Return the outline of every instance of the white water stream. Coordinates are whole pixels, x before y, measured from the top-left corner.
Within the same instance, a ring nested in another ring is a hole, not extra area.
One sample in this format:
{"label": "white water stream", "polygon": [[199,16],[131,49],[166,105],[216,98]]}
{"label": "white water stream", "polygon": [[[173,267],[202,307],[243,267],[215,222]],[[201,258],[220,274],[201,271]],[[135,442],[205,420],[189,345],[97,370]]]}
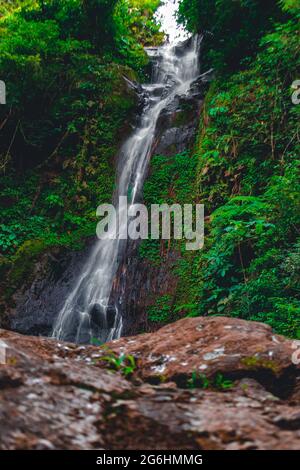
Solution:
{"label": "white water stream", "polygon": [[[189,45],[179,54],[176,46],[180,40],[186,39],[186,33],[181,28],[177,29],[174,14],[178,6],[178,1],[168,0],[158,11],[158,17],[162,16],[161,21],[163,30],[169,35],[169,42],[162,47],[150,49],[147,52],[155,61],[152,83],[143,85],[143,89],[147,97],[146,103],[138,125],[123,146],[120,152],[119,159],[122,165],[118,172],[114,200],[118,201],[120,196],[130,196],[128,203],[129,207],[137,202],[141,196],[156,133],[157,123],[162,111],[173,101],[176,96],[182,96],[188,93],[191,85],[199,75],[199,57],[200,39],[196,37],[191,40]],[[94,336],[103,343],[120,337],[122,330],[122,316],[115,305],[110,305],[110,297],[114,281],[127,244],[118,239],[112,241],[109,237],[105,240],[100,240],[96,242],[82,271],[78,273],[78,279],[56,320],[53,331],[53,337],[64,340],[88,343]],[[122,220],[122,208],[117,206],[118,218]],[[117,231],[122,232],[128,228],[120,226]]]}

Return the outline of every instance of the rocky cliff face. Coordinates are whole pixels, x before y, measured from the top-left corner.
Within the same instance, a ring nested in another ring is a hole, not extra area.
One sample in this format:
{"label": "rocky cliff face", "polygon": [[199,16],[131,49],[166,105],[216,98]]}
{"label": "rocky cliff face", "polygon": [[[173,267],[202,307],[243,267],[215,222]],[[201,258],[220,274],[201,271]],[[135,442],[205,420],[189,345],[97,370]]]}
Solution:
{"label": "rocky cliff face", "polygon": [[[147,259],[142,259],[139,255],[139,243],[129,243],[125,258],[121,264],[112,291],[111,297],[122,312],[123,322],[123,328],[122,335],[130,335],[149,330],[153,331],[154,325],[150,325],[147,316],[147,308],[152,306],[155,299],[165,295],[174,296],[177,288],[178,278],[175,273],[175,266],[181,256],[178,249],[173,248],[168,250],[168,255],[164,263],[156,266]],[[209,72],[199,76],[192,85],[188,94],[184,96],[178,96],[164,109],[159,118],[156,131],[156,136],[152,150],[152,155],[163,155],[166,159],[171,159],[181,152],[185,151],[189,152],[193,147],[205,96],[209,81],[213,78],[210,70]],[[179,47],[177,51],[179,58],[191,41],[188,40]],[[165,245],[162,243],[162,252]]]}
{"label": "rocky cliff face", "polygon": [[[0,296],[3,300],[2,310],[7,313],[0,318],[1,326],[25,334],[46,336],[51,334],[55,318],[63,307],[68,294],[75,284],[77,277],[89,255],[91,247],[95,241],[91,238],[85,240],[85,249],[73,252],[64,248],[54,247],[32,255],[30,246],[21,256],[19,262],[21,268],[13,266],[7,276],[7,280],[2,287],[0,281]],[[177,278],[173,272],[174,265],[180,254],[175,251],[170,251],[167,262],[157,267],[139,257],[137,243],[129,243],[125,258],[121,264],[113,286],[111,297],[113,303],[117,304],[122,313],[124,326],[122,335],[136,334],[149,329],[147,318],[147,307],[152,304],[154,298],[167,294],[174,294],[177,284]],[[151,155],[161,154],[168,158],[192,147],[197,129],[203,101],[210,78],[209,74],[204,74],[193,83],[188,94],[182,97],[178,96],[166,107],[160,115]],[[135,126],[147,99],[141,86],[125,78],[123,94],[129,94],[134,103],[135,116],[130,115],[122,132],[122,141],[129,132],[130,125]],[[190,44],[190,39],[178,47],[178,55],[182,54]],[[18,284],[13,280],[17,270]],[[27,269],[22,268],[27,264]],[[6,297],[5,292],[10,292]]]}
{"label": "rocky cliff face", "polygon": [[[22,336],[1,329],[2,353],[6,348],[6,364],[0,366],[0,404],[1,449],[219,449],[299,449],[300,427],[300,368],[292,363],[293,343],[273,333],[267,325],[220,317],[186,319],[161,329],[155,333],[124,339],[109,344],[104,348],[60,343],[48,339]],[[127,357],[119,367],[113,359],[123,354]],[[130,362],[132,374],[125,379]],[[113,365],[118,371],[110,370]]]}

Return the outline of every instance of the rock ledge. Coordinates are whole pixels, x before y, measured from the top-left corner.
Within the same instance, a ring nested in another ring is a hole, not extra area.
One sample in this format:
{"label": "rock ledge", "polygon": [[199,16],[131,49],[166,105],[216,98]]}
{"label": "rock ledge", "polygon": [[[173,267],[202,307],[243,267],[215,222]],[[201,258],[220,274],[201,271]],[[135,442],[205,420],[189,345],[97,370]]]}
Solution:
{"label": "rock ledge", "polygon": [[[185,319],[165,327],[155,333],[126,338],[111,343],[102,348],[59,343],[51,339],[23,336],[0,329],[0,339],[6,346],[6,364],[0,366],[0,407],[1,449],[134,449],[199,450],[222,449],[232,450],[245,449],[300,449],[300,391],[299,366],[292,364],[292,355],[295,350],[293,342],[274,334],[267,325],[222,317]],[[135,358],[136,366],[129,380],[124,377],[124,368],[115,371],[109,370],[109,362],[102,357],[118,357],[123,354]],[[213,386],[216,375],[234,383],[230,388]],[[194,378],[202,376],[211,385],[206,389],[198,388]]]}

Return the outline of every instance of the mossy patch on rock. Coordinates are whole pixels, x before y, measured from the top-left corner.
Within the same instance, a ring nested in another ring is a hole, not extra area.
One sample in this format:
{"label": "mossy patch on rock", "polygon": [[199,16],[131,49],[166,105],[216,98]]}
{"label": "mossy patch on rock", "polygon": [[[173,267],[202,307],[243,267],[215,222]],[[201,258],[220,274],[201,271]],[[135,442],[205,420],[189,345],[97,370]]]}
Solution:
{"label": "mossy patch on rock", "polygon": [[258,371],[256,370],[266,369],[276,374],[280,371],[280,367],[276,362],[275,360],[267,359],[262,358],[254,356],[250,356],[252,357],[247,357],[242,359],[241,362],[248,369]]}
{"label": "mossy patch on rock", "polygon": [[12,288],[17,288],[25,282],[29,281],[30,277],[33,273],[34,265],[37,259],[45,249],[45,243],[41,240],[28,240],[19,248],[16,254],[13,259],[12,267],[9,273],[9,280]]}

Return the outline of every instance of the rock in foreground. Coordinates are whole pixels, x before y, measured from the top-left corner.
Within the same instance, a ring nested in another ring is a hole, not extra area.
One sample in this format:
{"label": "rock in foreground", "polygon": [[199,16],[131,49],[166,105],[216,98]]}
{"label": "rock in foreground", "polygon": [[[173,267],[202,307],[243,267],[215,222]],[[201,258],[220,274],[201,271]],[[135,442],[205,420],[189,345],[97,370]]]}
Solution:
{"label": "rock in foreground", "polygon": [[[1,330],[0,338],[6,345],[6,365],[0,365],[0,449],[167,449],[190,450],[231,449],[300,449],[300,399],[299,366],[292,364],[293,342],[273,334],[268,326],[230,318],[214,317],[185,319],[163,328],[156,333],[121,339],[102,348],[58,343],[52,340],[24,336]],[[129,380],[124,377],[125,367],[117,365],[114,359],[123,354],[136,360]],[[114,372],[108,369],[112,366],[119,370]],[[196,388],[201,385],[208,388]]]}

